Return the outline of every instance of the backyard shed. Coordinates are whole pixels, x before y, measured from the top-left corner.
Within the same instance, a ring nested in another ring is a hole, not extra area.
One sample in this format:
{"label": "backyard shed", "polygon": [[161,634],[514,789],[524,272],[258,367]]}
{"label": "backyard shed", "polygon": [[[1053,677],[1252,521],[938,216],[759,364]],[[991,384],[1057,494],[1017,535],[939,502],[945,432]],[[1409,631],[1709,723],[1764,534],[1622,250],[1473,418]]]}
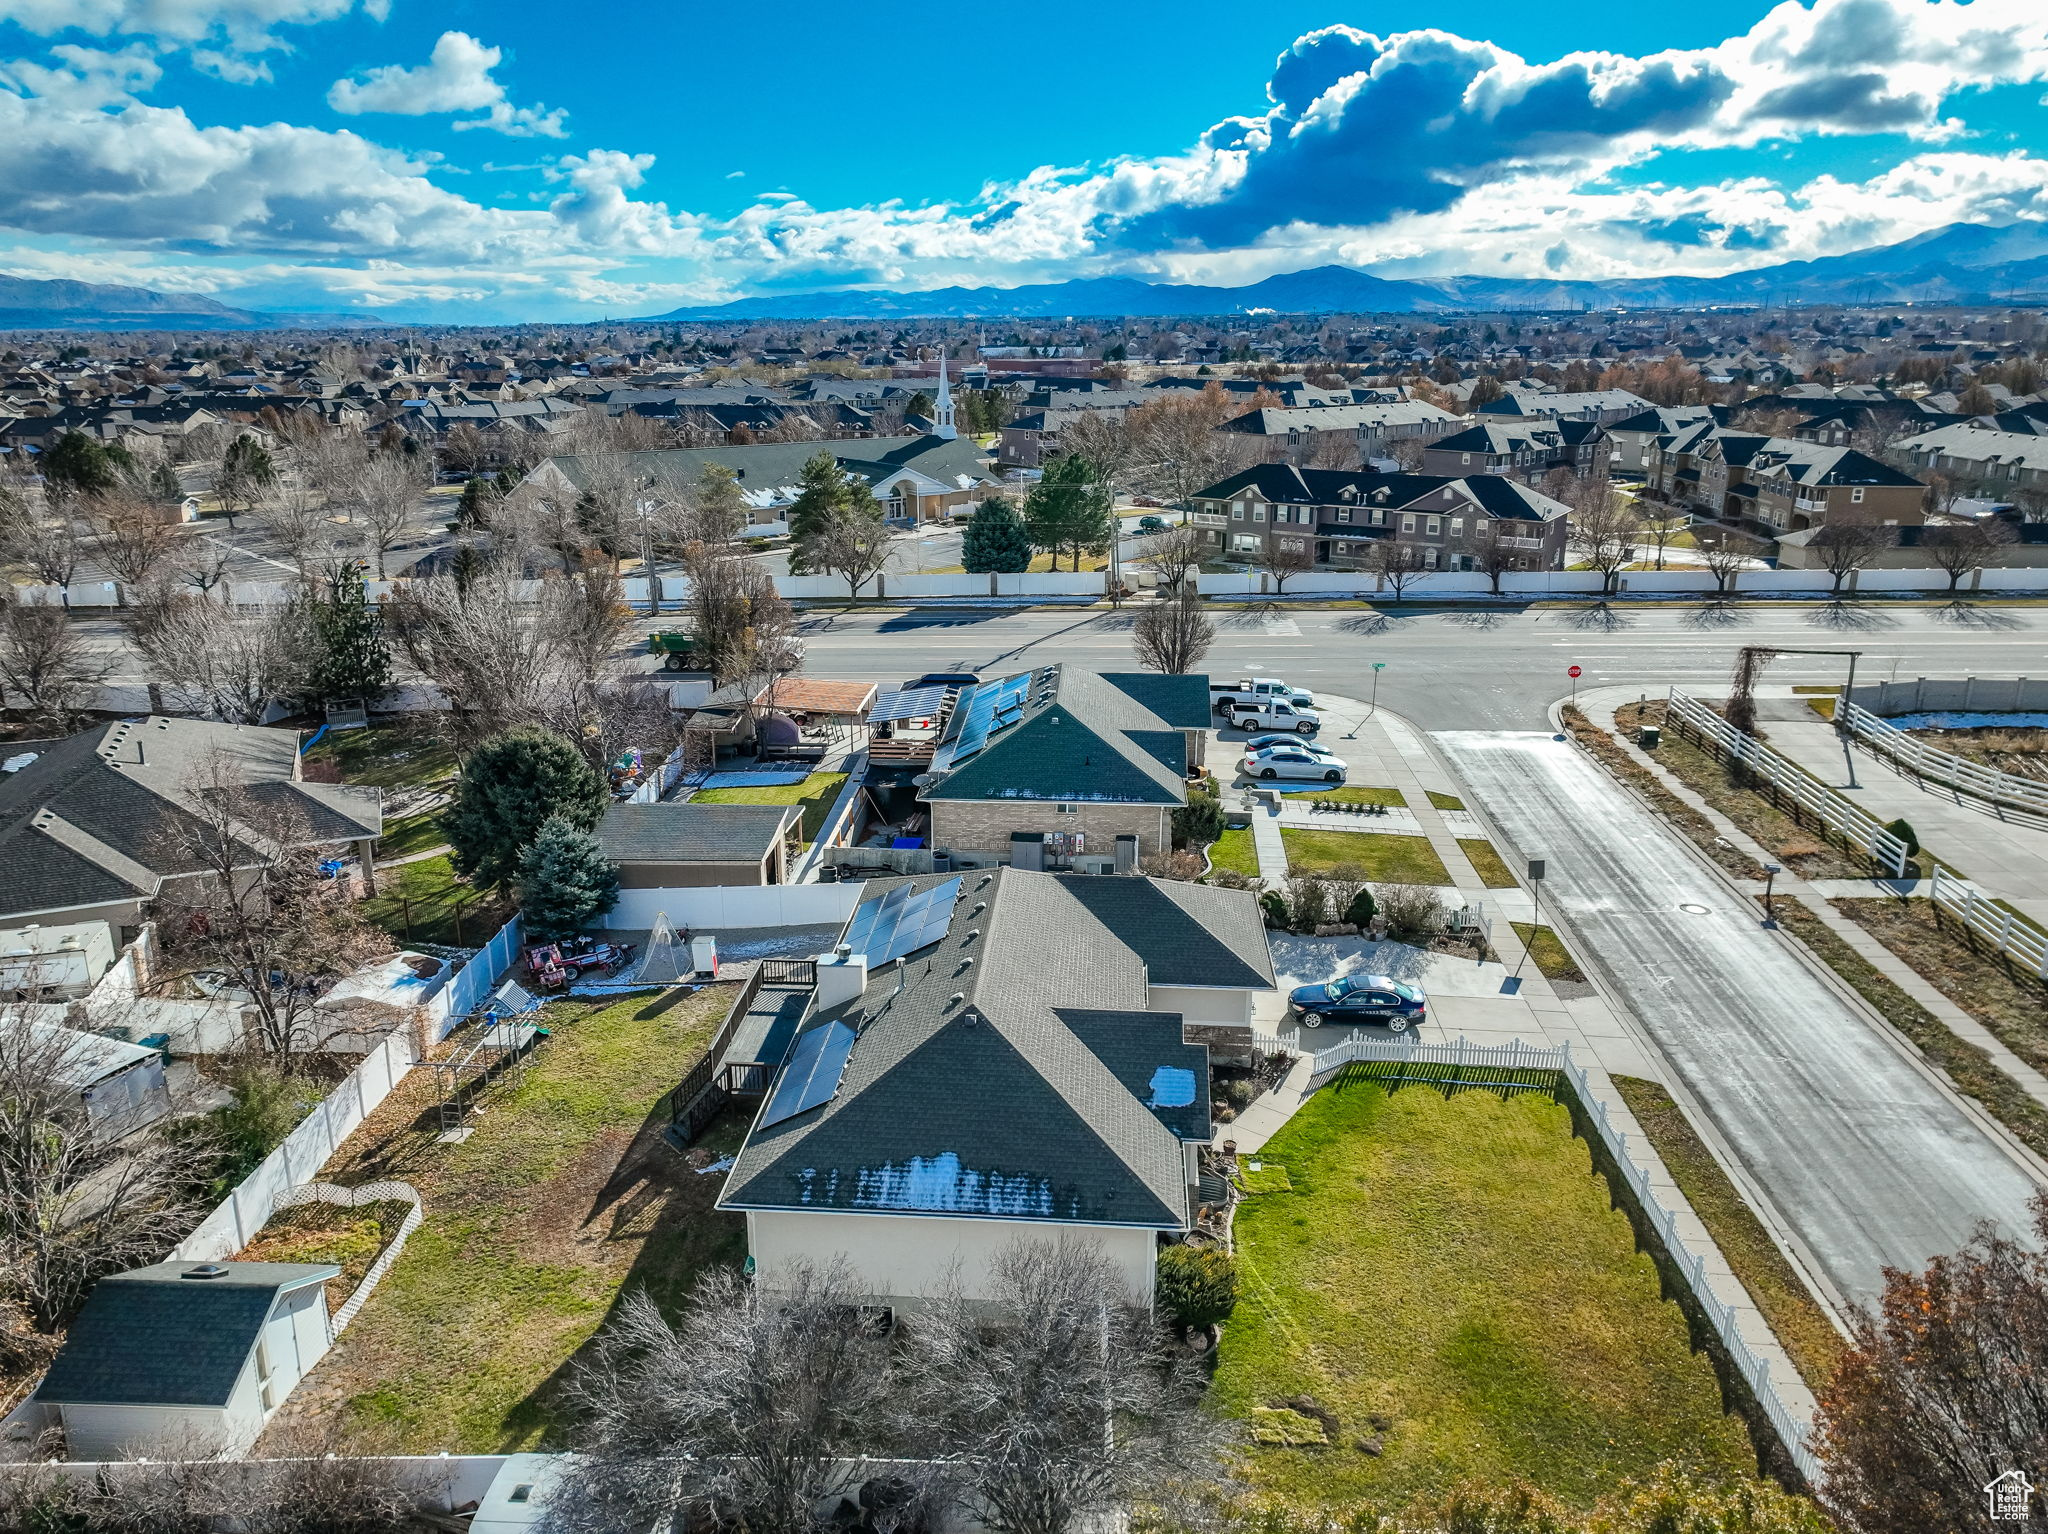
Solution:
{"label": "backyard shed", "polygon": [[[26,1016],[17,1011],[0,1022],[0,1028],[28,1030],[27,1040],[17,1040],[10,1034],[6,1046],[19,1064],[50,1072],[54,1078],[78,1093],[78,1101],[97,1141],[114,1141],[163,1117],[171,1108],[161,1052],[123,1040],[68,1027],[56,1021]],[[25,1009],[55,1014],[59,1009],[31,1004]]]}
{"label": "backyard shed", "polygon": [[57,1411],[65,1432],[68,1456],[75,1460],[116,1460],[170,1439],[190,1453],[195,1439],[237,1456],[248,1453],[267,1421],[325,1352],[333,1340],[324,1288],[341,1270],[330,1264],[207,1263],[172,1261],[102,1279],[88,1299],[35,1398]]}
{"label": "backyard shed", "polygon": [[599,826],[598,837],[606,856],[617,866],[622,889],[766,885],[788,883],[787,848],[791,827],[802,820],[801,805],[697,804],[687,803],[613,804]]}

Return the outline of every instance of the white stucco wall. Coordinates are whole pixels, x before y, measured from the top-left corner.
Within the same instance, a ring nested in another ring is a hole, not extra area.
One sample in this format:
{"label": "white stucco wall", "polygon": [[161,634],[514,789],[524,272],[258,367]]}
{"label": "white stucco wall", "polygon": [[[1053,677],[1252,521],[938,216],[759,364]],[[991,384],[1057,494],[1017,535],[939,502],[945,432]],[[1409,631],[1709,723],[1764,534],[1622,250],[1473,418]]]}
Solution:
{"label": "white stucco wall", "polygon": [[804,1260],[816,1266],[843,1257],[874,1302],[914,1308],[916,1301],[941,1292],[956,1271],[959,1285],[971,1297],[987,1296],[990,1263],[1003,1248],[1015,1242],[1092,1241],[1117,1265],[1134,1297],[1149,1305],[1153,1292],[1158,1233],[1149,1229],[1064,1225],[1013,1220],[947,1218],[921,1215],[869,1215],[819,1211],[748,1211],[749,1251],[756,1263],[756,1281],[770,1291],[791,1264]]}

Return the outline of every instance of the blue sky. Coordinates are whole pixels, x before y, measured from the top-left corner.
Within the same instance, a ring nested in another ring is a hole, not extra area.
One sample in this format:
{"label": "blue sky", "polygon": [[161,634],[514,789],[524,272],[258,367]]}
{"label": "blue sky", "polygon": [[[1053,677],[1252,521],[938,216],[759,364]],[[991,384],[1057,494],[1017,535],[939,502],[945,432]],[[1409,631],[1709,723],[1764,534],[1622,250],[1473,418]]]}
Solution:
{"label": "blue sky", "polygon": [[201,291],[242,306],[368,310],[402,319],[579,319],[652,312],[766,290],[844,285],[1012,284],[1105,273],[1230,283],[1331,261],[1390,273],[1598,276],[1729,269],[1885,243],[1957,220],[2048,219],[2048,4],[2041,0],[1708,0],[1690,5],[1381,2],[1373,6],[1043,1],[1019,17],[788,1],[771,9],[686,0],[584,9],[507,0],[0,0],[0,271]]}

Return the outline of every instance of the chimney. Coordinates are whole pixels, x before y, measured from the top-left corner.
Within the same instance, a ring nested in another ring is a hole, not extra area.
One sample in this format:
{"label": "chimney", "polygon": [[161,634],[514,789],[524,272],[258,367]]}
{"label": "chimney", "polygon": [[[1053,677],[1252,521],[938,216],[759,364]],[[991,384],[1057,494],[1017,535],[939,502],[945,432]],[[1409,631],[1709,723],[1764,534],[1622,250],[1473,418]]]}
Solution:
{"label": "chimney", "polygon": [[831,953],[819,956],[816,961],[815,1010],[822,1012],[856,1000],[861,996],[867,983],[868,961],[866,955],[854,953],[848,945],[842,944]]}

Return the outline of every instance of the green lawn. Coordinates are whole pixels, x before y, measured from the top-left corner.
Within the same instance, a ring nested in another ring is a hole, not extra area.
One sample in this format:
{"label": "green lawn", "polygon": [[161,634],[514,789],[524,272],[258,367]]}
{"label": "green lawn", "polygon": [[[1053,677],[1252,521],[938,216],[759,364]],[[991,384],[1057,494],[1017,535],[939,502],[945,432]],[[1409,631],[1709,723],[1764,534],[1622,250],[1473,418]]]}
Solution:
{"label": "green lawn", "polygon": [[1465,809],[1464,801],[1459,796],[1432,790],[1426,792],[1430,804],[1438,810],[1447,811],[1461,811]]}
{"label": "green lawn", "polygon": [[1406,802],[1400,790],[1387,787],[1359,786],[1344,786],[1335,788],[1311,791],[1288,790],[1284,791],[1289,799],[1332,801],[1330,802],[1376,804],[1405,808]]}
{"label": "green lawn", "polygon": [[389,790],[426,785],[454,775],[457,765],[453,750],[435,734],[429,722],[415,716],[356,730],[331,731],[304,756],[307,764],[334,764],[346,783]]}
{"label": "green lawn", "polygon": [[1510,926],[1528,951],[1543,976],[1548,979],[1586,982],[1586,977],[1561,941],[1550,926],[1511,921]]}
{"label": "green lawn", "polygon": [[509,905],[455,879],[447,854],[378,870],[378,894],[363,901],[359,907],[366,919],[402,942],[480,947],[510,915]]}
{"label": "green lawn", "polygon": [[1459,838],[1458,844],[1486,888],[1517,888],[1520,882],[1488,840]]}
{"label": "green lawn", "polygon": [[1612,1080],[1665,1165],[1809,1386],[1819,1392],[1845,1349],[1844,1340],[1674,1100],[1660,1083],[1616,1074]]}
{"label": "green lawn", "polygon": [[[548,1442],[558,1420],[550,1385],[601,1324],[626,1283],[645,1284],[664,1305],[678,1305],[705,1266],[744,1258],[743,1221],[712,1209],[722,1178],[698,1175],[658,1138],[666,1119],[664,1099],[731,1003],[733,986],[715,986],[693,997],[640,995],[611,1003],[557,1001],[543,1015],[551,1036],[539,1045],[525,1074],[490,1088],[465,1143],[436,1144],[431,1073],[416,1070],[343,1148],[337,1180],[347,1185],[396,1175],[420,1188],[428,1217],[347,1333],[294,1396],[288,1411],[386,1435],[398,1452],[513,1452]],[[709,1145],[721,1153],[738,1141],[737,1124],[714,1128]]]}
{"label": "green lawn", "polygon": [[[1241,1300],[1222,1337],[1212,1395],[1219,1408],[1241,1417],[1304,1395],[1337,1417],[1340,1448],[1255,1447],[1248,1455],[1247,1480],[1294,1510],[1363,1527],[1369,1510],[1391,1512],[1417,1494],[1438,1494],[1463,1480],[1525,1480],[1578,1507],[1673,1459],[1716,1481],[1755,1474],[1743,1424],[1723,1412],[1711,1365],[1690,1352],[1682,1313],[1659,1298],[1658,1277],[1570,1129],[1566,1109],[1533,1092],[1510,1099],[1475,1090],[1451,1097],[1414,1085],[1392,1094],[1364,1080],[1343,1079],[1313,1097],[1260,1154],[1287,1167],[1293,1191],[1247,1199],[1236,1216]],[[1356,1448],[1363,1438],[1378,1439],[1378,1455]]]}
{"label": "green lawn", "polygon": [[802,783],[753,787],[715,789],[700,791],[692,796],[691,803],[801,804],[804,809],[802,835],[805,842],[815,841],[847,775],[843,772],[813,774]]}
{"label": "green lawn", "polygon": [[1291,869],[1303,872],[1325,872],[1345,866],[1361,869],[1368,880],[1375,882],[1443,886],[1452,882],[1442,860],[1423,836],[1282,827],[1281,834]]}
{"label": "green lawn", "polygon": [[446,839],[438,823],[440,811],[436,810],[385,821],[384,836],[377,841],[376,854],[379,859],[396,858],[445,847]]}
{"label": "green lawn", "polygon": [[1220,869],[1230,869],[1250,877],[1259,876],[1259,864],[1252,831],[1249,826],[1238,828],[1226,828],[1218,839],[1207,848],[1212,865]]}

